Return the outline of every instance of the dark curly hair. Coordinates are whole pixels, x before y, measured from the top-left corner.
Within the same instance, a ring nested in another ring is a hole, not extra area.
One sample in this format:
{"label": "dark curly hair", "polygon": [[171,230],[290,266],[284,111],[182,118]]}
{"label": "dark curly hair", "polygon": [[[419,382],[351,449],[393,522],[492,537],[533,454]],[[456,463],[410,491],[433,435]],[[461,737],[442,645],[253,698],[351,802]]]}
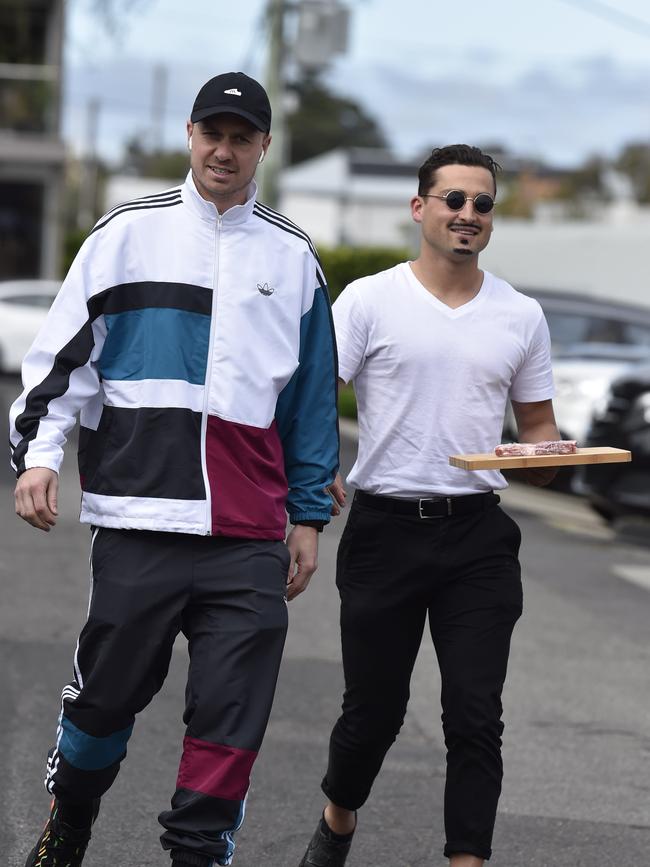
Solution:
{"label": "dark curly hair", "polygon": [[420,168],[418,174],[419,182],[418,195],[423,196],[434,184],[436,171],[443,166],[453,164],[482,167],[489,170],[493,178],[496,192],[496,174],[502,167],[489,155],[483,152],[477,147],[461,144],[457,144],[438,148],[434,148],[430,155]]}

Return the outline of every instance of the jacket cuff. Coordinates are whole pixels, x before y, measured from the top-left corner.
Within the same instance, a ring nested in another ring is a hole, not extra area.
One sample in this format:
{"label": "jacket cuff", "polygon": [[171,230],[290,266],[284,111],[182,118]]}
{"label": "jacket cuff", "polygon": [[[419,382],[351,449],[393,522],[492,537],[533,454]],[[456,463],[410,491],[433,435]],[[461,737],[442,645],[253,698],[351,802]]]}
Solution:
{"label": "jacket cuff", "polygon": [[329,523],[332,514],[321,509],[313,509],[308,511],[289,512],[289,520],[292,525],[300,524],[311,525],[319,525],[323,526]]}
{"label": "jacket cuff", "polygon": [[299,525],[311,527],[315,528],[319,533],[322,532],[326,522],[321,520],[301,520],[295,522],[295,525]]}

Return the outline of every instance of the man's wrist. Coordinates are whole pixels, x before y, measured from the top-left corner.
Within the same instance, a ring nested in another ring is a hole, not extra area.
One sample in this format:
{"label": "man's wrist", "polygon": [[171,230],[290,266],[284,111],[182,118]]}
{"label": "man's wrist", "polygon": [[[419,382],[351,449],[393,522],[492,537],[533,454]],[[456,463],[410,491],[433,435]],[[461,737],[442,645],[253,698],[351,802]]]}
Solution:
{"label": "man's wrist", "polygon": [[295,522],[295,526],[306,526],[311,527],[317,530],[318,533],[322,532],[326,522],[321,520],[303,520]]}

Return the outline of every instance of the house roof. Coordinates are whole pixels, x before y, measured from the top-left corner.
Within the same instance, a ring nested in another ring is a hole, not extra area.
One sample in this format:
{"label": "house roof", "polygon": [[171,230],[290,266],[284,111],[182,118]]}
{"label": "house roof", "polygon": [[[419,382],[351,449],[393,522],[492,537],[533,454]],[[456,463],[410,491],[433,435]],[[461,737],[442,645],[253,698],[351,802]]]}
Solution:
{"label": "house roof", "polygon": [[417,176],[419,165],[397,160],[386,150],[358,148],[347,149],[341,148],[329,152],[286,169],[283,173],[281,187],[283,194],[295,194],[328,196],[337,198],[350,197],[390,202],[407,201],[417,192]]}

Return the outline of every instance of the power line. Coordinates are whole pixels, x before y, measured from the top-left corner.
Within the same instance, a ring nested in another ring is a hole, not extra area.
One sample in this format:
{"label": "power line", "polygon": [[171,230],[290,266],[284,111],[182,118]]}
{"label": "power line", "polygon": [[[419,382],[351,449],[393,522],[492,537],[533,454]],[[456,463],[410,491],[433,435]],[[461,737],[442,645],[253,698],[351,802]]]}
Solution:
{"label": "power line", "polygon": [[256,21],[252,29],[249,44],[241,62],[239,68],[243,70],[257,71],[257,69],[253,70],[253,67],[258,65],[258,61],[260,50],[260,42],[263,42],[268,30],[268,14],[266,1],[262,5]]}
{"label": "power line", "polygon": [[600,19],[607,21],[638,36],[650,38],[650,22],[625,12],[618,10],[599,0],[557,0]]}

